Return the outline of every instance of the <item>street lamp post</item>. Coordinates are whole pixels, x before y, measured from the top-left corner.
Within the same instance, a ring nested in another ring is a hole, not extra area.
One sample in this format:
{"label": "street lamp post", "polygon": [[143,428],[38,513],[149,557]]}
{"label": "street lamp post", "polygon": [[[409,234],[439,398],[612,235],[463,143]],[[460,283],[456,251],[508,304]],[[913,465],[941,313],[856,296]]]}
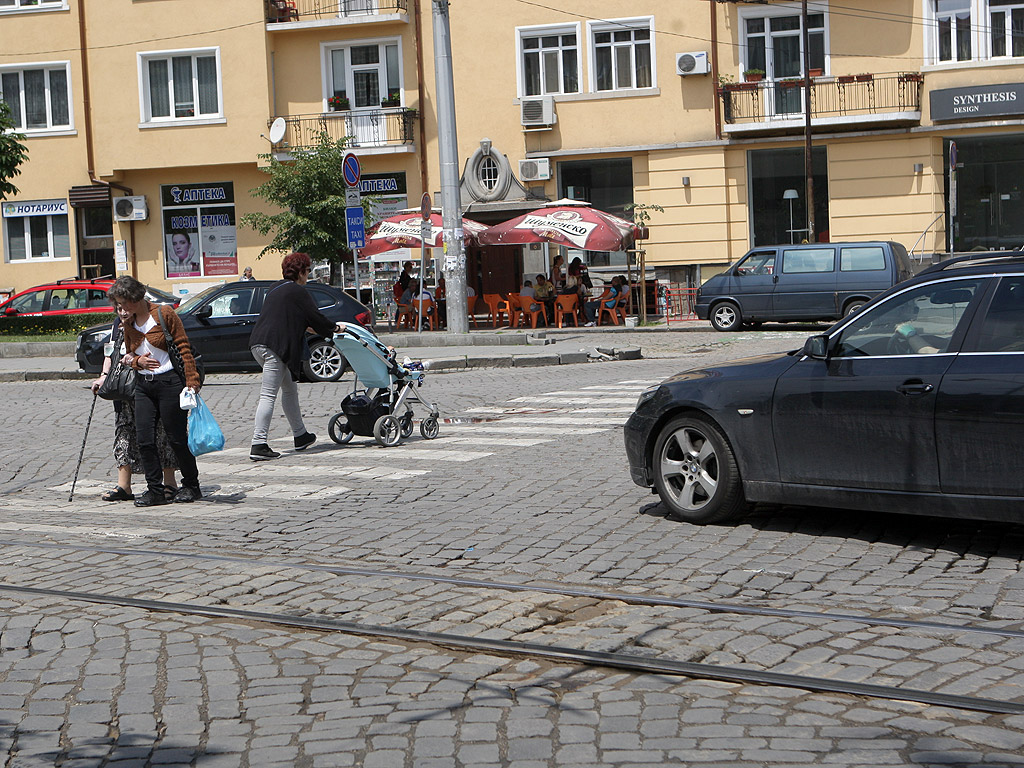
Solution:
{"label": "street lamp post", "polygon": [[795,231],[794,226],[794,212],[793,208],[794,204],[794,200],[799,198],[799,192],[795,189],[788,189],[784,192],[783,199],[785,200],[789,200],[790,218],[790,226],[789,230],[791,238],[791,244],[795,244],[794,235]]}

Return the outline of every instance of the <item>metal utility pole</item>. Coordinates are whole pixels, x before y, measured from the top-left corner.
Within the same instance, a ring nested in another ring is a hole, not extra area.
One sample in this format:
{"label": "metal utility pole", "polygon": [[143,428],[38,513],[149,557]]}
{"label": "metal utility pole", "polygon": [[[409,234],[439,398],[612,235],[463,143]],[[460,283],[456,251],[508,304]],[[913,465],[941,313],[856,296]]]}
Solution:
{"label": "metal utility pole", "polygon": [[816,229],[815,225],[812,144],[812,117],[810,64],[808,18],[808,0],[802,0],[802,37],[804,80],[805,122],[805,135],[804,164],[806,191],[805,198],[807,210],[807,240],[812,243],[816,241]]}
{"label": "metal utility pole", "polygon": [[439,150],[444,258],[443,269],[446,279],[448,330],[453,333],[468,333],[466,286],[466,272],[460,200],[456,119],[448,0],[432,0]]}

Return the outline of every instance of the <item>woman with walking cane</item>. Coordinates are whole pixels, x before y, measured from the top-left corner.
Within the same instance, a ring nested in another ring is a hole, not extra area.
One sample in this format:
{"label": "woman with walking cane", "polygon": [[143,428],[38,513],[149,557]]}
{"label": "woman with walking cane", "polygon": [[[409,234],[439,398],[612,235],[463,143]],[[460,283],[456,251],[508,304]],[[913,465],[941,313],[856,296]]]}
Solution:
{"label": "woman with walking cane", "polygon": [[181,483],[173,502],[188,503],[202,498],[196,461],[188,447],[187,416],[178,403],[183,385],[197,394],[201,386],[190,343],[180,319],[170,307],[152,304],[145,299],[145,285],[127,275],[118,278],[108,291],[108,296],[114,304],[124,330],[126,353],[122,361],[138,372],[135,395],[135,422],[139,452],[147,483],[147,491],[133,501],[136,507],[145,507],[167,504],[161,464],[156,438],[156,426],[158,419],[163,425],[181,471]]}

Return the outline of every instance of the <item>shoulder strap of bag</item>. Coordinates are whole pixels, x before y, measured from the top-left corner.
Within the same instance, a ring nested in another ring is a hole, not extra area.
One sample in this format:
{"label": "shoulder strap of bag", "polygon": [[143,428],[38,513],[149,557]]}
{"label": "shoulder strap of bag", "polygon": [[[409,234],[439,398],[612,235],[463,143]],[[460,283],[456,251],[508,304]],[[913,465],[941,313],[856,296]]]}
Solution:
{"label": "shoulder strap of bag", "polygon": [[166,342],[168,354],[171,360],[172,366],[184,383],[186,379],[184,367],[179,350],[175,341],[169,332],[162,313],[162,306],[158,304],[157,309],[159,319]]}

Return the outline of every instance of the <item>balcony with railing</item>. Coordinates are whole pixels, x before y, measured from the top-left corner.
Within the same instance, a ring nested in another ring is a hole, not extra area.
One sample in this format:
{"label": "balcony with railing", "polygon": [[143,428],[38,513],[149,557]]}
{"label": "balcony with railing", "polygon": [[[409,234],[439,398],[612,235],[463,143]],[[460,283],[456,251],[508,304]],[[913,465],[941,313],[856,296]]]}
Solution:
{"label": "balcony with railing", "polygon": [[[918,73],[889,73],[815,77],[811,79],[810,98],[812,126],[837,130],[906,125],[920,123],[923,76]],[[730,135],[764,134],[769,133],[782,134],[804,129],[806,91],[804,79],[797,79],[723,84],[718,90],[722,105],[723,133]]]}
{"label": "balcony with railing", "polygon": [[348,137],[351,148],[363,150],[365,154],[379,154],[399,152],[412,152],[415,148],[415,129],[417,110],[399,107],[370,110],[350,110],[308,115],[283,115],[286,125],[284,136],[273,148],[275,153],[288,154],[291,149],[311,148],[317,144],[320,134],[325,132],[333,141]]}
{"label": "balcony with railing", "polygon": [[318,27],[397,22],[408,22],[408,0],[264,0],[267,31],[281,31],[289,29],[306,29]]}

